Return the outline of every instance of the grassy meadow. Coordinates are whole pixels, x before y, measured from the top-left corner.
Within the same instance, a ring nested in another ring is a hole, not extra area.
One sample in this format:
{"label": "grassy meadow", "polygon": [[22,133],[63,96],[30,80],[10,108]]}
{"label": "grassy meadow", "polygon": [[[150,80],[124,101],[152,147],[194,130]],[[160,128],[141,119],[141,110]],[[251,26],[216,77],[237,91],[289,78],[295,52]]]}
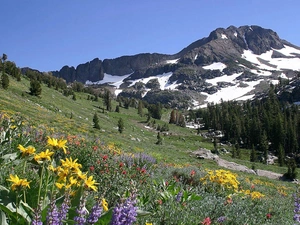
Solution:
{"label": "grassy meadow", "polygon": [[[23,76],[20,82],[10,77],[10,84],[7,90],[0,89],[0,163],[1,167],[0,178],[0,224],[136,224],[140,225],[181,224],[187,225],[212,224],[249,224],[293,224],[298,222],[297,216],[300,211],[297,194],[298,185],[290,182],[275,180],[235,171],[231,171],[220,168],[213,160],[201,160],[190,156],[190,152],[201,148],[214,149],[213,143],[198,135],[196,130],[168,124],[169,132],[160,135],[163,139],[161,145],[157,145],[157,129],[147,127],[147,116],[140,117],[136,108],[120,108],[120,112],[113,112],[119,102],[112,101],[112,112],[106,112],[101,98],[97,101],[88,100],[88,93],[76,93],[76,100],[42,84],[42,93],[40,97],[30,96],[29,91],[30,81]],[[249,162],[250,150],[242,149],[242,156],[239,160],[231,158],[231,154],[220,154],[221,158],[251,167],[253,163]],[[267,165],[256,162],[254,168],[268,170],[283,174],[287,172],[287,168],[274,165]],[[162,119],[154,121],[156,126],[168,123],[171,109],[164,109]],[[93,128],[93,117],[96,112],[99,119],[100,130]],[[123,119],[125,129],[121,134],[118,130],[118,119]]]}

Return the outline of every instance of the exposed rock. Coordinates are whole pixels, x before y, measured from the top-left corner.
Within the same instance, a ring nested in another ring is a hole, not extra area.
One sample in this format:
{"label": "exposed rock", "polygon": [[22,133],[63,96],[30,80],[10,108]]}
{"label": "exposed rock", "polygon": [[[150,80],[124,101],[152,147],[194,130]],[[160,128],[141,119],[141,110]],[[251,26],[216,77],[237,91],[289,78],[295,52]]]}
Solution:
{"label": "exposed rock", "polygon": [[191,151],[191,156],[194,156],[200,159],[208,159],[215,160],[219,158],[219,156],[215,154],[214,154],[209,150],[204,148],[200,148],[199,150],[192,152]]}

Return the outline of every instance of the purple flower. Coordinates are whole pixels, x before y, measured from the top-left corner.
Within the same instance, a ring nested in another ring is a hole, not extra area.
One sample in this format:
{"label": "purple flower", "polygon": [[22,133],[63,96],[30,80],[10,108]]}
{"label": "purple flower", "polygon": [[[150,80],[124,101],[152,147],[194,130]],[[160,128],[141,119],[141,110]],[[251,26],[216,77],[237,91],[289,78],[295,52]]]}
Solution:
{"label": "purple flower", "polygon": [[300,198],[298,198],[295,194],[294,196],[294,218],[293,216],[294,221],[298,222],[299,224],[300,222]]}
{"label": "purple flower", "polygon": [[102,207],[100,205],[98,201],[95,206],[94,205],[88,218],[87,221],[89,224],[93,224],[96,223],[101,215],[102,211]]}
{"label": "purple flower", "polygon": [[70,207],[70,194],[68,191],[65,195],[65,197],[60,209],[59,213],[60,225],[64,224],[63,223],[63,220],[65,220],[67,216],[68,211]]}
{"label": "purple flower", "polygon": [[78,214],[78,216],[74,217],[74,221],[76,222],[75,225],[84,225],[86,221],[86,218],[85,217],[87,213],[85,206],[86,202],[86,197],[85,195],[81,197],[79,206],[78,207],[76,211]]}
{"label": "purple flower", "polygon": [[112,225],[129,225],[133,224],[136,220],[137,212],[137,207],[135,207],[136,201],[135,199],[129,198],[127,199],[126,199],[124,203],[119,204],[114,208],[113,213],[111,224]]}
{"label": "purple flower", "polygon": [[46,219],[47,219],[47,224],[52,225],[59,225],[60,223],[59,215],[58,210],[56,204],[55,197],[55,195],[50,203],[50,206],[49,206]]}
{"label": "purple flower", "polygon": [[225,216],[222,216],[218,218],[217,221],[218,223],[222,223],[225,222],[226,218]]}
{"label": "purple flower", "polygon": [[180,202],[183,195],[183,192],[181,191],[177,194],[176,198],[176,202]]}
{"label": "purple flower", "polygon": [[40,203],[34,211],[34,215],[32,220],[31,225],[43,225],[42,221],[41,220],[41,208]]}

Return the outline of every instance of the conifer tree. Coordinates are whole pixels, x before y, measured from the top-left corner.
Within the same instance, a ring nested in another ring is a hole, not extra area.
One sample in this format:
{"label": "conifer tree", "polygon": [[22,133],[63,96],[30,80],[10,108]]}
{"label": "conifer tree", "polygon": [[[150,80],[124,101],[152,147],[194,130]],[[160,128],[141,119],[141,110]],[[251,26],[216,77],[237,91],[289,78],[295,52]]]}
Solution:
{"label": "conifer tree", "polygon": [[284,161],[285,157],[284,150],[282,145],[279,145],[278,154],[278,162],[281,167],[284,165]]}
{"label": "conifer tree", "polygon": [[142,118],[144,116],[143,109],[143,104],[141,100],[139,100],[138,103],[138,113]]}
{"label": "conifer tree", "polygon": [[99,119],[96,113],[95,113],[93,117],[93,128],[98,129],[100,129],[99,120]]}
{"label": "conifer tree", "polygon": [[173,109],[171,112],[170,117],[169,123],[172,124],[176,124],[176,110]]}
{"label": "conifer tree", "polygon": [[122,118],[121,117],[118,121],[118,130],[121,134],[123,132],[124,128],[124,122]]}
{"label": "conifer tree", "polygon": [[7,74],[2,74],[1,79],[1,85],[3,89],[7,89],[9,85],[9,79]]}
{"label": "conifer tree", "polygon": [[103,101],[104,105],[106,106],[106,110],[109,111],[113,110],[112,109],[111,100],[111,98],[109,90],[105,90]]}
{"label": "conifer tree", "polygon": [[36,96],[40,96],[42,91],[41,85],[39,81],[35,79],[31,79],[30,84],[30,94]]}
{"label": "conifer tree", "polygon": [[119,105],[117,105],[115,111],[116,112],[120,113],[120,109]]}
{"label": "conifer tree", "polygon": [[254,145],[252,145],[252,148],[250,156],[250,162],[256,162],[257,161],[257,157],[256,148],[255,150]]}
{"label": "conifer tree", "polygon": [[159,131],[157,135],[157,140],[156,144],[158,145],[162,145],[162,139]]}

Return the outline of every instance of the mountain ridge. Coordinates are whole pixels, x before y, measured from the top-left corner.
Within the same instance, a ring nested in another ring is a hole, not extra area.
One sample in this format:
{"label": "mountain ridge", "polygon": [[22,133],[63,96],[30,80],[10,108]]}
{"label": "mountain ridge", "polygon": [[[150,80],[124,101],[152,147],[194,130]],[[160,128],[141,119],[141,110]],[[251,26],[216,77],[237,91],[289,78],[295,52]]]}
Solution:
{"label": "mountain ridge", "polygon": [[[209,36],[195,41],[175,54],[143,53],[130,56],[122,56],[112,59],[104,59],[103,61],[98,58],[75,67],[64,66],[58,71],[52,71],[53,75],[64,79],[68,82],[78,81],[90,85],[108,85],[114,87],[116,95],[147,99],[151,101],[162,99],[162,95],[175,90],[179,100],[188,99],[184,106],[190,106],[198,101],[200,106],[218,98],[210,98],[213,94],[221,93],[227,88],[234,87],[244,94],[238,97],[254,92],[255,86],[263,87],[262,83],[273,83],[280,78],[292,79],[300,69],[300,48],[282,39],[272,29],[266,29],[256,25],[238,27],[218,28],[211,32]],[[118,84],[109,81],[108,76],[118,76]],[[173,101],[164,100],[166,104],[174,105]],[[160,79],[166,79],[164,86],[160,84]],[[236,79],[227,79],[233,75]],[[248,86],[249,93],[244,93]],[[218,82],[211,80],[218,78]],[[223,81],[220,77],[226,77]]]}

